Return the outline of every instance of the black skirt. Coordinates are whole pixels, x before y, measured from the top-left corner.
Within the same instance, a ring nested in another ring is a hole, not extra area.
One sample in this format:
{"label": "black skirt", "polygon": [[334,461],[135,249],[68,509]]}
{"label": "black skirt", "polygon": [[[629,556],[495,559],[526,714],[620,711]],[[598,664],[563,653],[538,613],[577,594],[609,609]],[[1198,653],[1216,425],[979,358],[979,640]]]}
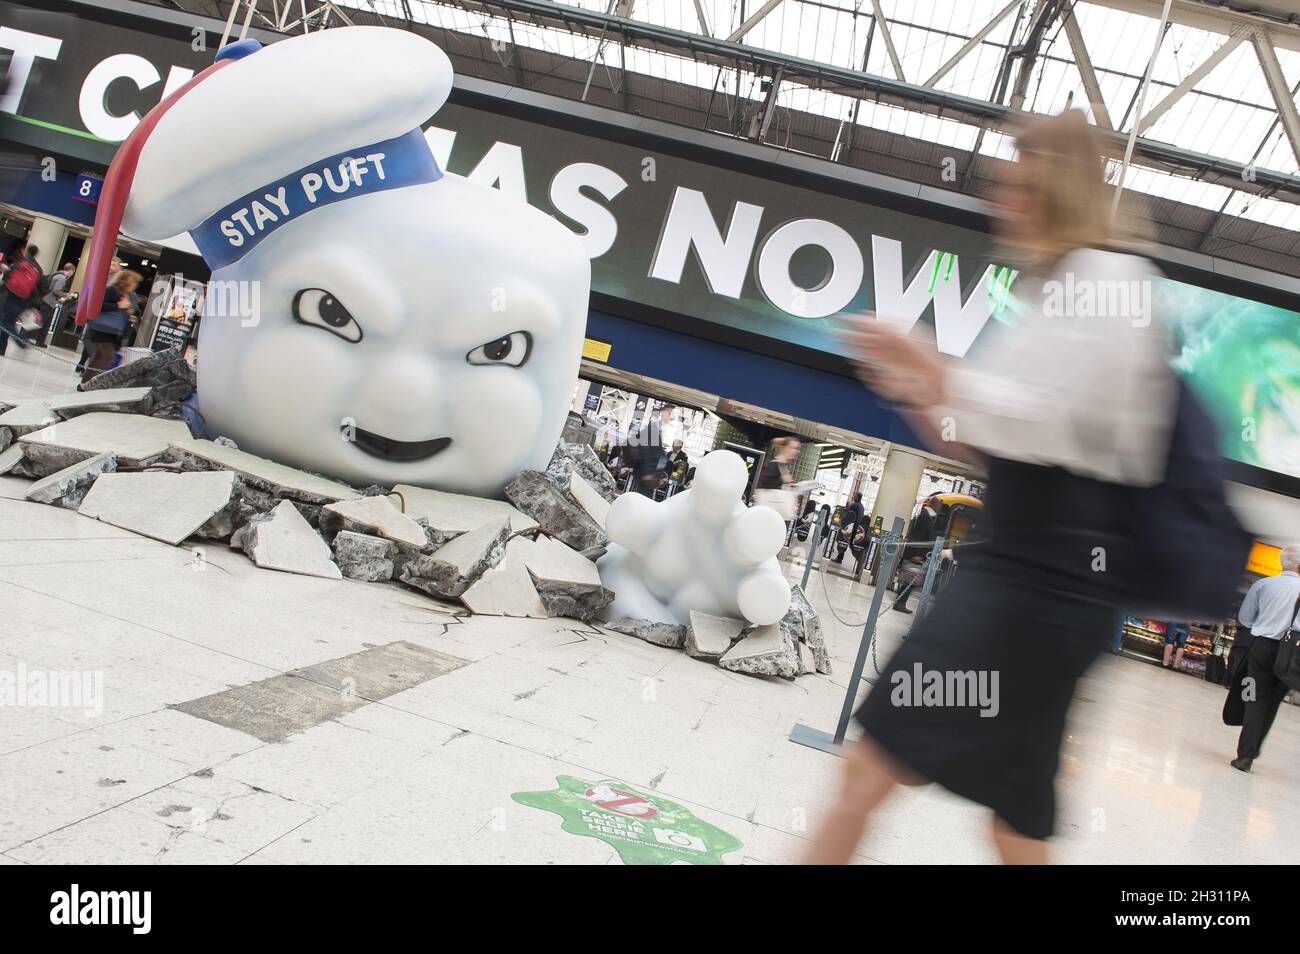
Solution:
{"label": "black skirt", "polygon": [[1054,782],[1067,715],[1077,681],[1113,636],[1115,612],[1095,574],[1105,572],[1099,541],[1110,538],[1119,512],[1113,504],[1113,488],[1053,469],[993,460],[990,467],[989,494],[979,528],[984,539],[962,553],[957,574],[936,605],[907,638],[856,715],[865,732],[903,766],[957,794],[987,806],[1016,831],[1033,839],[1053,834],[1055,811]]}

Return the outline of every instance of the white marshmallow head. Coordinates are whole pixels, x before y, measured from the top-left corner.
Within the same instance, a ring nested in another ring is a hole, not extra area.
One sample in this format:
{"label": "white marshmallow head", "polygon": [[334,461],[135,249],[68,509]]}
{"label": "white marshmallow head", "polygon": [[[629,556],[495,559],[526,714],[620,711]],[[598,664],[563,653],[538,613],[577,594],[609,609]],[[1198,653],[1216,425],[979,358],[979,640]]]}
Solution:
{"label": "white marshmallow head", "polygon": [[558,439],[578,371],[590,283],[590,264],[578,238],[549,216],[493,190],[424,167],[432,161],[417,131],[445,101],[453,80],[449,60],[435,45],[406,31],[357,26],[285,39],[221,67],[196,85],[162,116],[142,151],[122,224],[127,233],[154,241],[189,231],[214,267],[199,337],[199,406],[209,434],[231,437],[245,450],[361,485],[407,483],[476,494],[495,494],[522,469],[544,467]]}
{"label": "white marshmallow head", "polygon": [[336,203],[271,236],[245,258],[214,275],[214,281],[257,281],[256,307],[246,320],[228,315],[205,318],[200,331],[200,408],[209,432],[230,436],[244,449],[360,485],[406,483],[471,494],[494,494],[523,469],[544,468],[559,437],[578,372],[589,283],[589,263],[575,235],[542,213],[485,187],[448,175],[433,183]]}

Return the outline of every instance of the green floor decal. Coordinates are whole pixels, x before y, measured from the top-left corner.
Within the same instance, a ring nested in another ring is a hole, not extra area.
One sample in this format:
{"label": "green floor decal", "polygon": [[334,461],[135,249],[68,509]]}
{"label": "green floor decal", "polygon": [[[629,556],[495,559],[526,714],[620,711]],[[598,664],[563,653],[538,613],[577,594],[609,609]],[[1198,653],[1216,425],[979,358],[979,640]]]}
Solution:
{"label": "green floor decal", "polygon": [[561,815],[563,831],[604,841],[616,850],[624,864],[667,864],[677,861],[699,864],[723,864],[723,854],[742,848],[742,842],[728,833],[696,817],[690,810],[661,796],[645,794],[619,781],[607,779],[592,783],[564,775],[557,777],[558,789],[547,791],[514,793],[512,798],[521,804]]}

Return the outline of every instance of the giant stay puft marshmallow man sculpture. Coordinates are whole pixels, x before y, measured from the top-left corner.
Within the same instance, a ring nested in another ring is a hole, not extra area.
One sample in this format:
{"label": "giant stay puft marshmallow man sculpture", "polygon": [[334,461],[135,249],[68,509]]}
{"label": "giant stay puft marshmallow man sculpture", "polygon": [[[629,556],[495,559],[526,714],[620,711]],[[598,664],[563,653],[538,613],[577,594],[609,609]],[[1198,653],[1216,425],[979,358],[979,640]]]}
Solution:
{"label": "giant stay puft marshmallow man sculpture", "polygon": [[[78,322],[95,315],[116,232],[155,241],[188,232],[227,295],[208,294],[199,338],[198,401],[208,434],[229,436],[245,450],[357,484],[407,484],[493,496],[521,470],[545,468],[560,435],[580,363],[590,285],[590,263],[579,239],[567,228],[538,209],[439,169],[420,128],[449,97],[453,74],[446,54],[421,36],[386,28],[352,26],[285,39],[264,48],[249,40],[222,49],[215,63],[151,111],[118,150],[103,189]],[[602,578],[619,596],[615,614],[684,622],[690,608],[742,615],[759,624],[780,618],[790,597],[773,556],[780,547],[780,519],[772,512],[747,511],[738,502],[745,475],[739,457],[715,452],[701,464],[693,490],[659,507],[636,495],[620,498],[609,514],[612,549],[601,564]],[[256,310],[230,314],[231,298]]]}

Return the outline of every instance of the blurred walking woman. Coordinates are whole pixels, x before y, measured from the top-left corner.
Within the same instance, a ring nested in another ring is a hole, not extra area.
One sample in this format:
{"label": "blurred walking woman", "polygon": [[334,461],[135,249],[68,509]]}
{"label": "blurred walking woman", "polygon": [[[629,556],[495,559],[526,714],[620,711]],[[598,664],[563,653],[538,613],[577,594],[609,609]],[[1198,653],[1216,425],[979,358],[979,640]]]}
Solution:
{"label": "blurred walking woman", "polygon": [[135,291],[141,280],[141,275],[128,269],[121,269],[114,274],[104,296],[101,313],[87,324],[86,337],[89,344],[89,357],[83,379],[83,383],[112,366],[114,356],[128,328],[130,316],[136,305]]}
{"label": "blurred walking woman", "polygon": [[[1067,713],[1076,682],[1112,637],[1114,612],[1100,578],[1097,548],[1123,530],[1116,500],[1122,486],[1159,483],[1168,449],[1176,390],[1163,333],[1149,312],[1153,269],[1143,258],[1118,252],[1123,240],[1110,218],[1113,194],[1104,181],[1100,142],[1079,111],[1030,120],[1017,138],[1018,162],[1008,165],[994,197],[1001,259],[1019,268],[1009,309],[988,324],[967,358],[950,364],[929,345],[898,333],[886,314],[855,323],[845,340],[863,378],[876,393],[895,404],[935,450],[979,463],[989,474],[985,517],[992,538],[965,557],[962,571],[932,613],[914,629],[856,715],[865,737],[846,751],[844,785],[808,856],[812,863],[847,862],[864,832],[869,814],[897,785],[933,782],[991,809],[994,844],[1006,863],[1044,863],[1056,813],[1054,784]],[[956,674],[974,673],[982,692],[931,698],[934,672],[953,688]]]}

